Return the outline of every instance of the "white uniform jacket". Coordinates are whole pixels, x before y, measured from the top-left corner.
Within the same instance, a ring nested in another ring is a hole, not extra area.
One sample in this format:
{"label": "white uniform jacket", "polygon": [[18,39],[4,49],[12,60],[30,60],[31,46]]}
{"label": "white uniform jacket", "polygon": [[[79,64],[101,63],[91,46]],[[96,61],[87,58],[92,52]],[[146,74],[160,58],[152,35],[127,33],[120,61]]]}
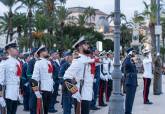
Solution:
{"label": "white uniform jacket", "polygon": [[18,66],[21,70],[22,69],[21,66],[20,62],[17,59],[10,56],[9,56],[7,60],[2,62],[1,61],[0,68],[0,83],[1,85],[5,85],[6,86],[5,93],[5,98],[16,101],[16,99],[17,101],[19,97],[20,83],[20,79],[21,73],[18,77]]}
{"label": "white uniform jacket", "polygon": [[73,79],[75,78],[77,82],[77,85],[76,85],[79,89],[80,87],[80,80],[84,80],[84,84],[82,88],[81,94],[82,100],[86,100],[90,101],[92,100],[93,88],[93,83],[94,77],[91,73],[91,67],[90,63],[94,62],[94,59],[91,59],[90,57],[83,55],[80,54],[80,57],[76,59],[73,60],[71,65],[66,71],[64,75],[64,79]]}
{"label": "white uniform jacket", "polygon": [[34,70],[33,72],[32,79],[33,79],[39,82],[40,86],[40,90],[43,91],[49,91],[49,92],[53,91],[53,77],[52,79],[53,73],[53,68],[51,62],[44,58],[41,58],[37,61],[36,62],[34,66]]}
{"label": "white uniform jacket", "polygon": [[145,57],[143,60],[143,66],[144,70],[143,77],[146,78],[151,78],[152,79],[153,78],[152,71],[152,59],[149,55],[149,57]]}
{"label": "white uniform jacket", "polygon": [[110,59],[106,58],[103,58],[102,62],[104,63],[101,65],[101,71],[100,69],[101,74],[100,72],[100,78],[103,80],[113,79],[112,78],[110,73],[111,63]]}

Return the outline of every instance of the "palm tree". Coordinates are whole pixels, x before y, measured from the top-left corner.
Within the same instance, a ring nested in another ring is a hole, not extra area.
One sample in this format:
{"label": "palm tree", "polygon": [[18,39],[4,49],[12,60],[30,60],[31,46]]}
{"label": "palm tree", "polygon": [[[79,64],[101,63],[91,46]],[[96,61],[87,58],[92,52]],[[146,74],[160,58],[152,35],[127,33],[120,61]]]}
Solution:
{"label": "palm tree", "polygon": [[[32,9],[35,8],[41,4],[38,4],[42,1],[40,0],[17,0],[20,1],[22,3],[20,7],[26,6],[27,8],[28,6],[28,18],[29,32],[29,41],[32,41],[32,18],[33,14],[32,13]],[[29,48],[32,48],[32,43],[29,43]]]}
{"label": "palm tree", "polygon": [[143,13],[144,16],[149,19],[149,26],[151,37],[151,42],[153,47],[153,51],[155,54],[156,45],[155,30],[156,19],[156,15],[157,9],[156,0],[151,0],[151,3],[149,4],[148,5],[145,1],[143,2],[145,6],[145,9]]}
{"label": "palm tree", "polygon": [[[163,47],[165,47],[165,18],[161,18],[161,25],[162,25],[162,39],[163,41],[162,42],[163,42]],[[165,61],[165,58],[163,53],[163,61]],[[165,49],[165,48],[164,48]]]}
{"label": "palm tree", "polygon": [[143,15],[140,15],[136,16],[133,18],[133,21],[136,25],[136,23],[140,25],[144,25],[145,17]]}
{"label": "palm tree", "polygon": [[122,24],[121,27],[120,31],[121,29],[121,39],[120,43],[121,41],[122,51],[122,55],[124,55],[124,50],[125,48],[130,46],[132,39],[131,29],[127,27],[127,24]]}
{"label": "palm tree", "polygon": [[[112,12],[105,18],[108,20],[110,18],[109,24],[110,23],[115,20],[114,19],[115,14],[116,13]],[[127,24],[127,20],[125,14],[121,13],[120,16],[121,20],[124,20]]]}
{"label": "palm tree", "polygon": [[10,37],[10,41],[12,41],[13,33],[12,21],[13,15],[12,9],[16,2],[16,0],[0,0],[0,2],[2,2],[8,9],[9,10],[8,15],[9,17],[7,21],[8,21],[8,25],[7,38],[6,43],[8,43],[9,35]]}
{"label": "palm tree", "polygon": [[9,18],[8,13],[4,13],[4,15],[2,16],[0,16],[0,34],[7,34],[6,43],[7,45],[8,42],[8,38],[9,34],[8,30],[9,32],[8,26],[8,22]]}
{"label": "palm tree", "polygon": [[86,25],[87,16],[84,14],[80,14],[82,15],[79,15],[77,19],[78,23],[78,24],[80,27],[84,27],[85,23]]}
{"label": "palm tree", "polygon": [[87,17],[88,18],[90,19],[89,23],[90,27],[92,23],[92,18],[95,18],[96,13],[96,9],[95,9],[91,7],[87,7],[85,11],[84,12],[84,13]]}
{"label": "palm tree", "polygon": [[16,28],[17,28],[15,32],[14,30],[14,33],[18,33],[18,38],[22,38],[21,32],[22,33],[23,31],[24,35],[28,36],[27,35],[27,24],[28,26],[27,22],[27,18],[25,13],[16,13],[15,15],[14,13],[13,20],[13,27]]}
{"label": "palm tree", "polygon": [[63,6],[58,6],[56,10],[56,18],[60,27],[61,37],[61,47],[62,45],[61,49],[63,49],[64,42],[63,44],[62,40],[63,42],[63,35],[64,37],[63,33],[65,22],[65,21],[69,15],[71,13]]}

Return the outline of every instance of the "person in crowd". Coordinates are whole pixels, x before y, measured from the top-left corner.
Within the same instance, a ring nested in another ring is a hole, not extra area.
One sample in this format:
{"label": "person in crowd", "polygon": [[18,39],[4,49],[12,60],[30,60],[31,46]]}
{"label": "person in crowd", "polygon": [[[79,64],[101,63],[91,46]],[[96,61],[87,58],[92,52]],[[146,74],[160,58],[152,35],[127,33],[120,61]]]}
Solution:
{"label": "person in crowd", "polygon": [[[39,49],[35,48],[33,48],[30,55],[31,56],[30,60],[27,65],[27,77],[29,80],[30,82],[31,76],[32,78],[35,63],[38,59],[38,54],[35,52]],[[30,93],[29,106],[30,114],[36,114],[36,107],[37,109],[36,104],[37,101],[36,96],[33,91],[30,83],[29,87],[30,85]]]}
{"label": "person in crowd", "polygon": [[108,79],[109,73],[108,69],[109,71],[109,60],[107,56],[107,53],[105,52],[103,52],[102,62],[101,67],[101,71],[100,69],[101,73],[100,76],[100,80],[99,95],[99,106],[107,106],[107,105],[104,101],[105,97],[104,99],[104,93],[106,97],[107,96],[106,93],[106,86]]}
{"label": "person in crowd", "polygon": [[149,92],[151,81],[153,77],[152,70],[152,59],[150,51],[151,50],[145,49],[144,48],[143,53],[144,57],[143,62],[144,74],[143,72],[144,87],[143,94],[144,104],[154,104],[149,100],[148,95],[149,97]]}
{"label": "person in crowd", "polygon": [[107,57],[109,61],[107,68],[108,67],[107,71],[108,69],[108,74],[107,72],[108,76],[108,80],[106,86],[106,102],[109,102],[111,94],[112,94],[112,91],[113,87],[112,89],[113,83],[112,76],[111,76],[114,69],[113,63],[114,63],[113,57],[113,53],[110,49],[107,53]]}
{"label": "person in crowd", "polygon": [[83,35],[73,46],[78,52],[79,53],[79,57],[75,58],[70,66],[66,71],[64,75],[64,91],[67,91],[72,93],[72,97],[74,98],[75,110],[75,112],[80,111],[81,113],[82,114],[89,114],[90,110],[90,102],[92,99],[93,87],[93,83],[94,77],[91,72],[91,67],[90,63],[97,62],[100,60],[98,59],[92,59],[88,56],[91,52],[89,48],[89,44],[88,43],[85,39]]}
{"label": "person in crowd", "polygon": [[59,77],[58,77],[60,69],[60,56],[58,51],[56,50],[52,50],[51,53],[51,62],[53,66],[53,70],[54,68],[53,73],[53,79],[54,83],[53,90],[54,88],[53,94],[51,100],[50,106],[49,107],[49,111],[50,113],[54,113],[58,111],[55,109],[55,104],[60,102],[58,101],[57,100],[58,92],[59,88],[60,80],[59,82]]}
{"label": "person in crowd", "polygon": [[[101,64],[100,63],[96,63],[95,73],[93,87],[93,98],[90,105],[90,109],[92,110],[96,110],[101,109],[96,106],[97,100],[99,89],[100,75],[100,66]],[[92,49],[93,54],[93,58],[99,58],[99,56],[100,52],[95,48]]]}
{"label": "person in crowd", "polygon": [[[64,91],[63,87],[62,90],[62,98],[61,102],[62,100],[63,114],[71,114],[71,110],[73,101],[72,94],[70,92],[66,91]],[[65,73],[65,72],[69,67],[71,64],[73,57],[72,58],[72,53],[69,51],[65,51],[63,55],[63,56],[65,59],[65,63],[62,64],[60,68],[59,75],[60,80],[61,78],[61,83],[63,86],[64,82],[63,78]]]}
{"label": "person in crowd", "polygon": [[[44,114],[48,114],[48,111],[52,96],[53,88],[53,67],[50,61],[48,60],[49,56],[47,48],[45,46],[41,46],[37,51],[36,53],[38,54],[39,58],[36,62],[34,68],[34,69],[31,80],[32,89],[34,93],[35,94],[37,99],[41,99],[42,97],[43,107]],[[35,101],[34,103],[36,103]]]}
{"label": "person in crowd", "polygon": [[29,105],[30,93],[30,89],[29,78],[27,76],[27,70],[28,62],[30,61],[30,57],[29,53],[25,53],[24,55],[24,59],[25,63],[23,64],[22,71],[21,84],[23,92],[23,103],[24,109],[22,110],[26,111],[29,111]]}
{"label": "person in crowd", "polygon": [[[22,73],[22,68],[21,64],[18,60],[17,58],[19,54],[16,43],[10,43],[5,46],[5,50],[8,54],[8,59],[4,61],[4,62],[0,64],[0,105],[3,107],[7,106],[7,114],[16,114],[18,103],[20,96],[20,80]],[[3,89],[4,85],[6,87],[5,92],[5,96],[3,96]]]}
{"label": "person in crowd", "polygon": [[137,78],[137,71],[134,58],[136,54],[133,48],[129,48],[127,51],[127,55],[128,54],[125,60],[124,61],[122,68],[125,74],[125,83],[126,87],[125,85],[126,92],[125,107],[125,114],[132,114],[132,109],[134,101],[136,91],[137,85],[138,87]]}

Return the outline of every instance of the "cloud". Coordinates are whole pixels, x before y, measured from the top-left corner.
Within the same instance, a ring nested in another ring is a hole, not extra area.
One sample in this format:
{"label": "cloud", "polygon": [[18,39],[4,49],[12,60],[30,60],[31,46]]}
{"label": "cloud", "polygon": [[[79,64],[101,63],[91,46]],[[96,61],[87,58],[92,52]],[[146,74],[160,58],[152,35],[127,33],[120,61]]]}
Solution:
{"label": "cloud", "polygon": [[7,7],[5,7],[0,1],[0,15],[2,15],[8,10]]}

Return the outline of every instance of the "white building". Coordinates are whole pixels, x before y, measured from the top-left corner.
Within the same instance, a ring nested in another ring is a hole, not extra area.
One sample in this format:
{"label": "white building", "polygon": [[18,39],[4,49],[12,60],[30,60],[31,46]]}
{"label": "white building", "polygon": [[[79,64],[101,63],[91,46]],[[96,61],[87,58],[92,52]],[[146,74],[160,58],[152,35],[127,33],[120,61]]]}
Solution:
{"label": "white building", "polygon": [[[73,21],[77,22],[76,21],[77,18],[78,20],[79,15],[85,14],[84,13],[84,11],[88,8],[80,7],[72,7],[68,8],[68,11],[71,13],[68,18],[69,18],[76,19]],[[92,24],[96,25],[96,24],[98,21],[100,17],[105,17],[105,18],[109,15],[103,12],[98,9],[95,9],[95,16],[91,16],[93,17],[87,19],[87,23],[90,23],[90,20]]]}

